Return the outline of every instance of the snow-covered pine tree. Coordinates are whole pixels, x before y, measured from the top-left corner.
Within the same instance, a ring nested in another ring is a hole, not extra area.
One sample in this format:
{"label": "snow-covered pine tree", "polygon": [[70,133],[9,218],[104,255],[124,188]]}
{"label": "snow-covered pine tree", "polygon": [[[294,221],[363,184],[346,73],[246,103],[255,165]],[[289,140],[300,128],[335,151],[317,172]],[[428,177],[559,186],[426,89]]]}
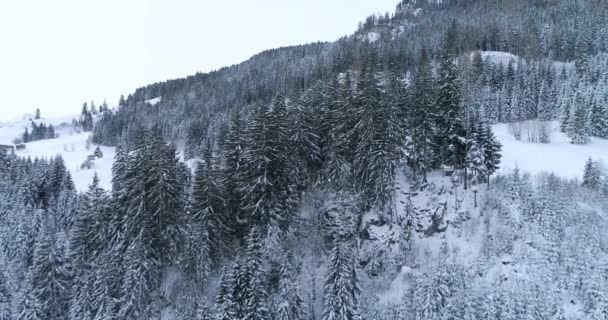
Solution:
{"label": "snow-covered pine tree", "polygon": [[557,101],[557,93],[554,86],[553,79],[551,76],[554,73],[548,72],[545,80],[542,85],[540,96],[538,116],[538,120],[543,121],[550,121],[556,119]]}
{"label": "snow-covered pine tree", "polygon": [[245,273],[246,282],[240,295],[243,299],[244,315],[243,320],[264,320],[268,319],[269,312],[268,305],[268,292],[266,275],[262,253],[262,241],[259,228],[255,227],[251,229],[247,241],[246,256],[245,260],[246,264],[241,271]]}
{"label": "snow-covered pine tree", "polygon": [[192,192],[191,208],[193,216],[193,223],[201,226],[195,229],[200,231],[197,236],[201,241],[198,246],[203,249],[198,255],[204,255],[207,263],[216,264],[220,262],[222,256],[226,254],[225,250],[227,249],[230,242],[227,225],[228,216],[226,217],[225,201],[221,198],[222,192],[218,184],[219,174],[215,158],[210,150],[204,152],[204,162],[199,162],[196,169]]}
{"label": "snow-covered pine tree", "polygon": [[589,117],[590,127],[590,134],[594,136],[605,138],[608,137],[608,107],[606,101],[603,99],[602,94],[603,87],[597,86],[594,93],[593,92],[592,104]]}
{"label": "snow-covered pine tree", "polygon": [[[94,300],[111,300],[110,292],[96,292],[106,296],[98,297],[94,291],[100,287],[100,283],[94,283],[97,272],[90,272],[96,268],[104,269],[109,266],[106,261],[100,259],[102,253],[106,252],[111,241],[111,222],[110,199],[108,193],[99,186],[99,179],[95,173],[92,184],[81,198],[70,237],[70,243],[68,255],[72,270],[72,296],[70,312],[70,319],[93,319],[98,309],[94,304]],[[109,279],[102,279],[108,282]]]}
{"label": "snow-covered pine tree", "polygon": [[223,154],[222,181],[224,193],[223,198],[225,202],[226,215],[229,219],[226,223],[229,228],[233,230],[232,234],[238,239],[243,239],[245,236],[242,223],[238,220],[244,220],[243,213],[241,209],[241,200],[242,196],[240,190],[242,183],[243,158],[244,148],[244,125],[239,112],[234,112],[231,116],[227,134],[223,146]]}
{"label": "snow-covered pine tree", "polygon": [[571,139],[571,143],[576,144],[585,144],[589,142],[588,114],[586,109],[586,105],[582,104],[577,104],[572,114],[572,119],[569,126],[568,135]]}
{"label": "snow-covered pine tree", "polygon": [[206,117],[204,119],[192,122],[189,126],[187,130],[186,139],[184,147],[184,159],[189,160],[195,157],[199,156],[199,150],[205,143],[208,138],[208,134],[207,133],[209,125],[209,121]]}
{"label": "snow-covered pine tree", "polygon": [[458,69],[454,57],[450,53],[449,49],[445,47],[449,41],[446,40],[441,55],[437,88],[437,108],[436,127],[437,131],[436,150],[437,155],[441,164],[452,165],[457,168],[461,168],[464,164],[466,153],[466,132],[465,128],[461,94],[461,86]]}
{"label": "snow-covered pine tree", "polygon": [[469,133],[469,143],[465,160],[467,168],[469,169],[472,175],[471,179],[476,182],[482,177],[488,176],[487,172],[489,172],[485,166],[486,163],[481,131],[484,128],[478,123],[474,123]]}
{"label": "snow-covered pine tree", "polygon": [[589,142],[590,129],[589,124],[589,102],[587,87],[581,83],[575,93],[574,97],[571,101],[572,105],[570,109],[570,116],[568,122],[567,132],[573,144],[585,144]]}
{"label": "snow-covered pine tree", "polygon": [[590,157],[587,161],[584,168],[583,179],[582,185],[587,188],[594,190],[599,190],[601,183],[601,179],[602,179],[600,170],[599,163],[595,161]]}
{"label": "snow-covered pine tree", "polygon": [[97,158],[99,158],[97,159],[103,158],[103,153],[100,148],[100,146],[97,146],[94,151],[93,155]]}
{"label": "snow-covered pine tree", "polygon": [[295,182],[300,190],[304,188],[318,178],[317,175],[321,167],[321,158],[320,135],[318,123],[321,116],[320,106],[313,103],[307,96],[314,95],[310,92],[297,101],[289,115],[289,117],[293,132],[289,136],[292,163],[295,163],[295,168],[299,170],[293,174]]}
{"label": "snow-covered pine tree", "polygon": [[406,157],[415,174],[419,171],[422,175],[424,180],[426,180],[426,173],[433,167],[434,153],[434,149],[432,144],[436,134],[434,124],[436,117],[435,99],[434,96],[435,92],[434,79],[432,73],[432,67],[427,52],[423,48],[418,63],[418,69],[414,81],[412,102],[408,111],[408,143],[406,145]]}
{"label": "snow-covered pine tree", "polygon": [[32,281],[31,274],[29,271],[22,283],[22,285],[15,298],[13,304],[12,319],[19,320],[44,320],[46,319],[43,313],[43,306],[34,293],[32,286]]}
{"label": "snow-covered pine tree", "polygon": [[213,318],[205,300],[206,296],[200,295],[197,299],[194,306],[194,313],[191,319],[194,320],[212,320]]}
{"label": "snow-covered pine tree", "polygon": [[233,290],[236,288],[235,283],[236,279],[234,277],[234,270],[237,270],[236,265],[234,269],[225,271],[223,275],[221,280],[219,289],[216,298],[216,308],[218,311],[216,318],[219,320],[234,320],[238,319],[239,314],[237,304]]}
{"label": "snow-covered pine tree", "polygon": [[340,188],[348,188],[352,187],[352,169],[353,151],[356,146],[354,124],[354,119],[350,113],[353,107],[352,79],[350,73],[346,72],[343,77],[333,79],[332,83],[323,88],[321,93],[322,97],[321,106],[322,117],[320,126],[322,134],[321,141],[321,150],[323,162],[323,176],[326,182]]}
{"label": "snow-covered pine tree", "polygon": [[356,122],[354,129],[357,133],[357,143],[353,165],[356,187],[363,194],[364,202],[368,207],[377,206],[382,209],[388,208],[393,197],[393,186],[396,164],[398,157],[397,140],[399,136],[397,122],[395,118],[397,108],[393,100],[382,95],[382,89],[376,77],[376,66],[374,62],[370,62],[360,77],[357,94],[355,100],[355,110],[353,111]]}
{"label": "snow-covered pine tree", "polygon": [[137,236],[133,239],[124,256],[125,272],[123,276],[122,285],[117,303],[118,313],[118,318],[128,320],[135,320],[148,319],[152,317],[151,310],[153,308],[152,303],[154,301],[153,290],[158,287],[159,283],[158,271],[154,270],[157,266],[149,262],[152,253],[145,248],[146,244],[144,241],[144,230],[141,230]]}
{"label": "snow-covered pine tree", "polygon": [[[245,143],[248,147],[244,152],[241,191],[242,197],[242,207],[247,214],[241,222],[250,226],[266,227],[272,224],[280,225],[287,221],[287,209],[284,201],[288,198],[287,171],[287,154],[279,154],[278,141],[287,137],[282,133],[277,135],[277,130],[284,132],[283,122],[272,125],[273,120],[279,120],[283,111],[271,111],[265,104],[259,104],[254,107],[249,120],[249,126],[245,135]],[[283,109],[284,103],[276,99],[276,108]]]}
{"label": "snow-covered pine tree", "polygon": [[360,314],[359,297],[360,291],[356,267],[353,254],[352,245],[343,239],[337,238],[334,241],[330,255],[330,265],[325,279],[323,303],[324,303],[323,315],[322,320],[350,319],[355,320],[360,319]]}
{"label": "snow-covered pine tree", "polygon": [[280,270],[280,275],[277,299],[275,305],[276,309],[274,312],[276,320],[301,320],[305,319],[305,312],[303,299],[302,299],[297,279],[289,260],[285,257],[282,262]]}
{"label": "snow-covered pine tree", "polygon": [[67,263],[63,249],[57,241],[55,225],[53,221],[48,220],[43,223],[43,227],[38,237],[34,253],[34,258],[31,273],[32,293],[40,305],[40,315],[42,319],[57,320],[68,318],[69,304],[69,299],[70,277],[67,267]]}
{"label": "snow-covered pine tree", "polygon": [[502,146],[498,140],[495,136],[490,126],[485,124],[482,121],[480,124],[481,128],[479,129],[480,133],[478,136],[479,142],[480,147],[483,153],[483,165],[488,184],[489,182],[489,176],[497,172],[499,168],[501,161],[502,156],[501,154]]}

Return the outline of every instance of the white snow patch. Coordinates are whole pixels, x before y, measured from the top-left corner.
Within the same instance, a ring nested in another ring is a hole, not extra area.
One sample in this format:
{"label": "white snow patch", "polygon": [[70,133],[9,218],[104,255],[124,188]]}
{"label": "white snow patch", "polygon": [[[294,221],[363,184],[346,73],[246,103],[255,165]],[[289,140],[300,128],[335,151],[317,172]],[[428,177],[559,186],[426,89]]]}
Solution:
{"label": "white snow patch", "polygon": [[516,140],[510,132],[507,124],[498,124],[493,126],[493,131],[502,145],[502,158],[500,171],[503,173],[509,173],[517,167],[523,171],[532,174],[544,172],[552,173],[565,178],[582,178],[584,166],[589,157],[597,161],[604,162],[608,161],[608,140],[597,138],[591,138],[590,144],[582,145],[571,144],[569,138],[559,130],[559,122],[551,122],[549,134],[551,142],[547,144],[525,142]]}
{"label": "white snow patch", "polygon": [[161,102],[162,97],[158,96],[160,97],[158,97],[151,99],[145,101],[145,103],[149,104],[154,106],[155,105]]}
{"label": "white snow patch", "polygon": [[[508,52],[492,51],[481,51],[482,58],[484,61],[487,59],[495,64],[501,64],[506,67],[510,61],[518,62],[522,58],[518,56]],[[574,62],[552,61],[554,66],[558,71],[564,68],[570,71],[574,70],[575,67]],[[475,53],[475,52],[470,53],[470,58],[472,59]],[[513,67],[517,67],[516,65]]]}
{"label": "white snow patch", "polygon": [[[26,149],[16,151],[16,155],[25,157],[50,159],[58,155],[62,155],[67,167],[71,174],[78,191],[85,191],[92,180],[96,171],[100,180],[100,185],[108,191],[111,187],[111,170],[115,154],[114,148],[108,147],[100,147],[104,158],[93,160],[94,165],[92,169],[80,169],[81,164],[86,160],[88,155],[92,155],[97,145],[90,144],[87,151],[87,141],[89,138],[89,133],[81,133],[74,131],[70,124],[72,118],[43,118],[35,122],[43,122],[47,124],[53,124],[59,137],[55,139],[48,139],[31,142],[26,144]],[[0,123],[0,144],[11,144],[14,139],[22,135],[26,127],[31,129],[30,119],[26,116],[21,120],[13,122]]]}
{"label": "white snow patch", "polygon": [[374,43],[378,40],[380,39],[380,34],[376,32],[369,32],[367,35],[367,41],[370,43]]}

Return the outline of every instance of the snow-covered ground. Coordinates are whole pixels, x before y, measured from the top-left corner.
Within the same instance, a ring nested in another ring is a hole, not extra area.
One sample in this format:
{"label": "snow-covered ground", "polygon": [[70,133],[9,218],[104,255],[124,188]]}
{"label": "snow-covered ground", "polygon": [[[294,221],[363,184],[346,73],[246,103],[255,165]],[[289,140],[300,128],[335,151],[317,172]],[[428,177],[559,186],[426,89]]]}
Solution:
{"label": "snow-covered ground", "polygon": [[[481,53],[482,59],[486,60],[487,59],[492,62],[496,64],[501,64],[506,67],[509,63],[511,61],[517,62],[520,58],[519,56],[507,52],[493,51],[482,51]],[[561,70],[563,67],[567,70],[573,70],[575,66],[574,67],[574,62],[569,62],[553,61],[554,67],[555,65],[556,70]],[[474,52],[473,51],[470,55],[471,60],[473,58]]]}
{"label": "snow-covered ground", "polygon": [[152,104],[150,105],[155,105],[161,102],[162,97],[155,97],[157,98],[150,99],[145,101],[145,103]]}
{"label": "snow-covered ground", "polygon": [[[76,188],[83,192],[91,182],[96,171],[100,179],[101,186],[107,189],[111,188],[111,169],[114,157],[114,148],[106,147],[101,147],[104,157],[94,161],[94,167],[90,169],[80,169],[81,164],[87,159],[87,156],[92,154],[96,146],[91,143],[87,150],[87,141],[89,137],[89,133],[79,133],[74,131],[69,124],[72,118],[58,118],[54,119],[42,119],[39,121],[49,124],[53,124],[59,137],[54,139],[34,141],[26,144],[26,150],[15,151],[17,155],[25,157],[38,158],[45,158],[49,159],[57,155],[61,154],[69,171],[71,172]],[[20,120],[0,123],[0,144],[12,144],[13,139],[21,135],[26,127],[30,127],[30,121],[28,116]]]}
{"label": "snow-covered ground", "polygon": [[608,140],[597,138],[591,138],[591,143],[584,145],[577,145],[571,144],[569,138],[559,130],[559,122],[551,122],[549,131],[551,143],[546,144],[525,142],[516,140],[509,130],[509,125],[505,124],[498,124],[493,126],[493,131],[502,144],[502,160],[500,172],[505,173],[510,172],[516,167],[525,172],[533,174],[544,172],[552,172],[559,176],[567,178],[582,178],[584,166],[589,157],[606,164],[608,160]]}

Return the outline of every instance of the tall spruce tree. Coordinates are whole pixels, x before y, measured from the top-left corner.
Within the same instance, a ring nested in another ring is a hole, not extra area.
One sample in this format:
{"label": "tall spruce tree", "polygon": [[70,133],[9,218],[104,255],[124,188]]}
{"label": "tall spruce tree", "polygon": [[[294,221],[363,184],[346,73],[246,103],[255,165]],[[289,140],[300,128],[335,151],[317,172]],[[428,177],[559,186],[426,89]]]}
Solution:
{"label": "tall spruce tree", "polygon": [[325,279],[323,304],[324,302],[323,320],[346,319],[350,319],[355,320],[360,319],[359,294],[360,289],[358,283],[356,266],[354,262],[353,252],[350,244],[343,239],[338,238],[334,241],[330,257],[330,264],[328,272]]}
{"label": "tall spruce tree", "polygon": [[388,207],[393,197],[393,184],[398,153],[397,137],[399,137],[396,116],[396,106],[391,99],[383,99],[382,91],[376,75],[376,65],[371,61],[362,74],[358,86],[355,105],[354,115],[356,122],[354,129],[357,133],[357,145],[355,150],[354,165],[355,180],[357,189],[363,194],[367,206],[377,206],[383,209]]}
{"label": "tall spruce tree", "polygon": [[412,101],[407,114],[409,120],[408,127],[408,138],[406,146],[407,159],[415,174],[420,172],[426,181],[426,173],[433,167],[434,153],[433,142],[435,138],[435,128],[434,124],[436,116],[435,86],[432,71],[432,67],[427,52],[423,48],[418,63],[418,67],[413,86],[413,92]]}
{"label": "tall spruce tree", "polygon": [[583,176],[583,181],[582,185],[587,188],[594,190],[598,190],[601,184],[601,174],[599,164],[590,157],[585,164]]}
{"label": "tall spruce tree", "polygon": [[233,235],[238,239],[242,239],[245,237],[244,228],[242,221],[245,221],[241,204],[242,195],[240,191],[243,182],[244,148],[244,124],[238,111],[232,114],[227,134],[223,146],[223,163],[222,182],[223,186],[226,215],[228,217],[227,226],[233,231]]}
{"label": "tall spruce tree", "polygon": [[280,275],[278,293],[275,314],[275,319],[280,320],[301,320],[305,319],[305,312],[302,298],[300,294],[299,286],[290,262],[285,256],[284,256],[280,270]]}
{"label": "tall spruce tree", "polygon": [[461,93],[461,85],[458,68],[456,64],[455,59],[451,52],[448,41],[444,46],[441,55],[438,83],[437,84],[437,108],[436,127],[437,131],[436,140],[436,153],[441,163],[447,165],[451,165],[457,168],[462,168],[465,162],[466,148],[466,133]]}
{"label": "tall spruce tree", "polygon": [[34,254],[34,259],[31,271],[32,277],[32,293],[40,305],[40,317],[44,319],[54,320],[65,319],[68,317],[69,305],[69,300],[70,276],[67,267],[67,263],[63,248],[57,238],[55,225],[53,221],[45,221],[36,243]]}

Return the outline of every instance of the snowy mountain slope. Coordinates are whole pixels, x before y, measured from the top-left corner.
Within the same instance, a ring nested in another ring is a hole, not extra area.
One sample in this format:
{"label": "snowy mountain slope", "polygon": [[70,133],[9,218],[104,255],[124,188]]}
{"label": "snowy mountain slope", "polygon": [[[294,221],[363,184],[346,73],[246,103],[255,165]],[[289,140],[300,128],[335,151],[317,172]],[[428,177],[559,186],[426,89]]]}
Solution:
{"label": "snowy mountain slope", "polygon": [[[371,235],[362,242],[359,257],[366,262],[362,266],[363,290],[375,290],[377,298],[365,302],[380,313],[393,313],[387,319],[403,319],[402,315],[414,313],[426,300],[418,301],[416,296],[442,293],[448,297],[448,305],[456,305],[480,303],[491,312],[495,312],[489,302],[499,300],[511,311],[525,302],[536,316],[532,319],[583,319],[595,303],[594,290],[601,290],[605,283],[593,283],[601,274],[597,268],[606,265],[605,249],[608,238],[603,231],[608,226],[603,199],[576,184],[545,176],[534,177],[540,182],[541,187],[534,187],[530,176],[504,172],[488,189],[485,185],[478,185],[476,208],[474,189],[465,190],[460,186],[453,186],[450,178],[435,174],[429,176],[429,184],[421,190],[411,189],[407,178],[401,175],[397,181],[397,218],[399,227],[364,225]],[[427,234],[429,213],[443,207],[444,230],[433,234]],[[413,232],[408,236],[402,232],[408,218],[412,218]],[[384,275],[373,275],[374,263],[384,267]],[[499,319],[525,319],[516,311],[514,316]],[[366,221],[372,221],[373,212],[366,213]],[[375,261],[367,257],[371,254],[376,256]],[[403,262],[394,266],[392,261]]]}
{"label": "snowy mountain slope", "polygon": [[569,139],[564,133],[559,130],[559,123],[553,121],[549,127],[550,143],[546,144],[538,143],[532,143],[516,140],[509,128],[509,124],[498,124],[493,126],[494,132],[503,146],[502,150],[501,173],[510,173],[516,167],[533,175],[540,172],[553,173],[564,178],[582,178],[584,166],[589,157],[597,161],[604,162],[608,161],[608,140],[597,138],[591,138],[591,143],[584,145],[579,145],[571,144]]}
{"label": "snowy mountain slope", "polygon": [[[81,191],[85,191],[92,180],[96,171],[100,179],[100,185],[106,189],[111,189],[111,170],[114,157],[114,147],[99,147],[103,153],[104,158],[94,160],[94,167],[90,169],[81,169],[81,164],[93,153],[96,146],[86,142],[89,138],[89,133],[83,133],[74,131],[70,124],[72,118],[44,118],[36,121],[51,124],[57,128],[56,133],[60,136],[55,139],[42,140],[26,143],[26,150],[17,150],[16,153],[19,156],[34,158],[45,158],[49,159],[58,155],[61,155],[65,161],[67,168],[71,173],[77,190]],[[0,123],[0,144],[12,144],[12,141],[23,133],[26,127],[30,127],[30,117],[25,116],[22,120]]]}

